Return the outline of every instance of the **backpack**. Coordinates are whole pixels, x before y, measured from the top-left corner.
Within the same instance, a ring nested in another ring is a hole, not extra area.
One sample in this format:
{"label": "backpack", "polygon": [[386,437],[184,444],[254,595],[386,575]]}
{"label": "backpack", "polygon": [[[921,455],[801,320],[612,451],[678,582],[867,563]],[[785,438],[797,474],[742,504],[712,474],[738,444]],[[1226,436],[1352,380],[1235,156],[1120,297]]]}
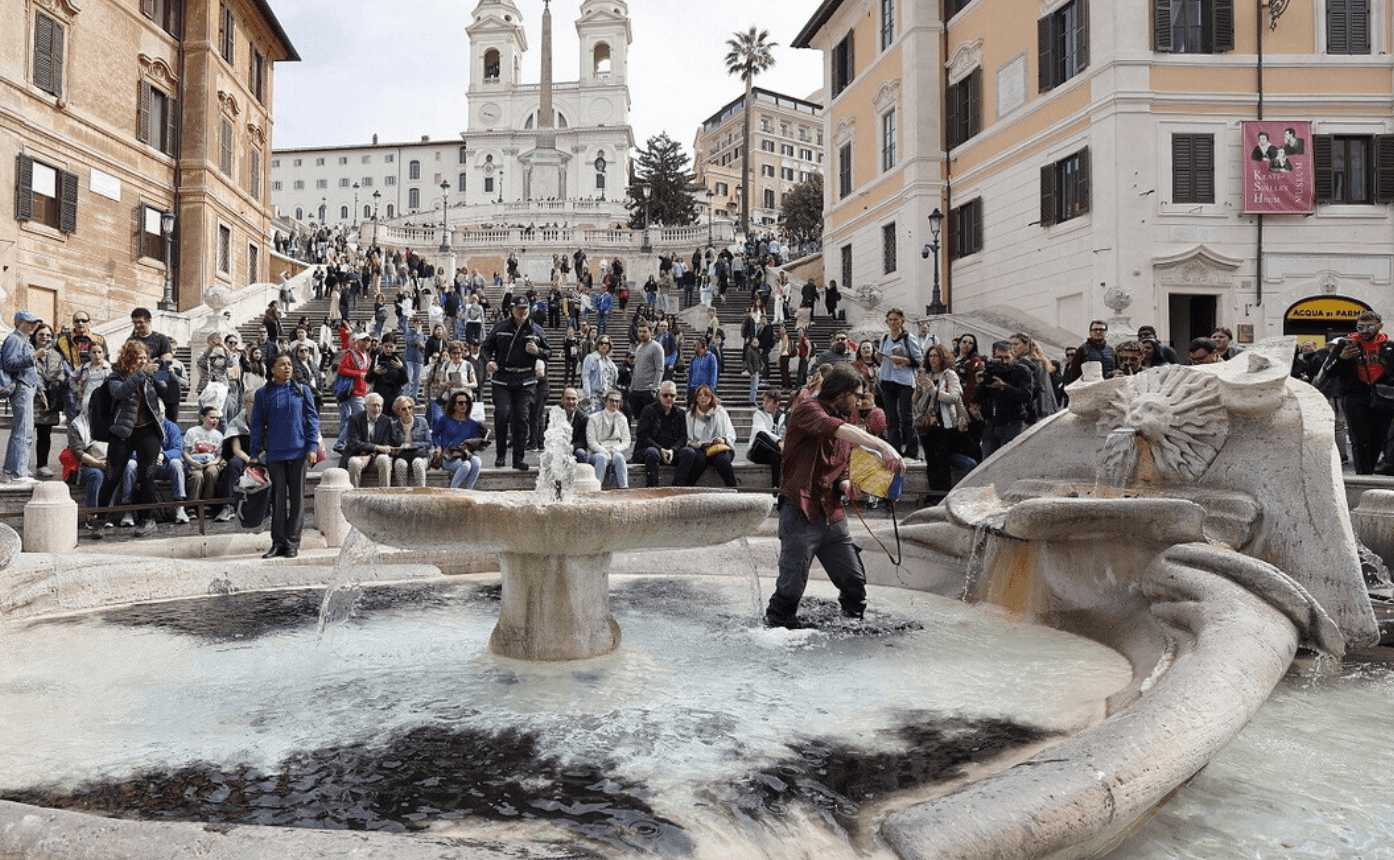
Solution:
{"label": "backpack", "polygon": [[93,441],[110,442],[112,438],[111,430],[117,416],[117,405],[105,381],[93,391],[89,399],[88,410],[88,415],[90,434]]}

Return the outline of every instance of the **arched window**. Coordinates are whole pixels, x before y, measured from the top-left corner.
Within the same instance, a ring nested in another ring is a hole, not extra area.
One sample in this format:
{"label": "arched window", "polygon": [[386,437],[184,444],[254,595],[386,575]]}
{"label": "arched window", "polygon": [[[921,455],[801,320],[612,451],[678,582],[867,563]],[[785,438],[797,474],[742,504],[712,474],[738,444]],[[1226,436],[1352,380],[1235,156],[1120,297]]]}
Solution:
{"label": "arched window", "polygon": [[414,160],[409,163],[409,180],[420,180],[421,176],[421,165],[419,161]]}
{"label": "arched window", "polygon": [[303,220],[304,216],[303,209],[302,207],[297,207],[295,211],[295,220]]}
{"label": "arched window", "polygon": [[372,215],[372,206],[364,204],[362,216],[365,219],[371,219]]}
{"label": "arched window", "polygon": [[420,209],[420,191],[416,188],[411,188],[408,193],[408,208],[414,211]]}
{"label": "arched window", "polygon": [[349,207],[346,205],[341,206],[339,218],[342,220],[347,220],[349,217]]}
{"label": "arched window", "polygon": [[327,212],[327,208],[325,204],[321,204],[318,210],[318,220],[323,223],[326,219]]}
{"label": "arched window", "polygon": [[593,70],[595,75],[605,75],[610,73],[612,65],[611,58],[611,50],[608,44],[603,42],[596,45],[593,52]]}
{"label": "arched window", "polygon": [[391,218],[395,216],[395,206],[389,203],[386,208],[386,217]]}
{"label": "arched window", "polygon": [[467,174],[461,171],[458,175],[457,191],[461,193],[466,192],[466,182]]}
{"label": "arched window", "polygon": [[501,65],[500,52],[496,49],[491,48],[485,52],[483,62],[484,66],[483,70],[485,78],[489,80],[496,80],[500,77]]}
{"label": "arched window", "polygon": [[460,146],[458,150],[458,162],[461,164],[467,164],[467,146]]}

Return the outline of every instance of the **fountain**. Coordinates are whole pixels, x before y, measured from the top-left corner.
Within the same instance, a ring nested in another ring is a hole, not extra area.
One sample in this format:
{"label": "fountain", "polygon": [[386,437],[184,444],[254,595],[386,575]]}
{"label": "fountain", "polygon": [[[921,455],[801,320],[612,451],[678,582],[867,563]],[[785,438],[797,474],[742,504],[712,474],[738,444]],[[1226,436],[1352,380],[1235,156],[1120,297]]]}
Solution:
{"label": "fountain", "polygon": [[[1211,368],[1163,368],[1129,380],[1102,380],[1094,370],[1072,388],[1070,411],[1051,417],[987,460],[938,508],[918,513],[901,527],[906,563],[895,569],[871,550],[864,554],[871,583],[925,601],[921,591],[995,605],[999,626],[1020,618],[1028,629],[1058,628],[1104,644],[1128,663],[1098,716],[951,784],[883,803],[864,842],[839,848],[880,857],[952,858],[1103,857],[1199,771],[1244,727],[1288,669],[1300,644],[1333,656],[1372,644],[1377,626],[1361,578],[1324,398],[1286,376],[1290,343],[1257,344],[1235,362]],[[484,634],[461,647],[430,627],[393,671],[455,675],[478,662],[488,686],[425,703],[451,721],[527,674],[547,679],[522,710],[535,722],[557,721],[575,701],[572,689],[599,685],[598,746],[607,743],[607,710],[651,683],[645,663],[668,638],[700,666],[708,645],[687,647],[684,602],[660,628],[640,627],[622,650],[609,598],[611,570],[632,589],[656,571],[672,576],[744,570],[751,562],[738,542],[687,551],[672,548],[678,525],[703,524],[680,532],[688,547],[738,538],[766,513],[768,499],[725,493],[666,491],[578,493],[568,489],[568,456],[550,439],[552,458],[536,493],[490,494],[417,489],[349,493],[345,513],[375,542],[451,553],[466,545],[499,553],[503,582],[494,630],[485,653]],[[232,826],[113,821],[0,801],[0,856],[75,857],[93,846],[140,845],[145,855],[328,857],[357,852],[385,857],[583,856],[584,849],[527,838],[527,845],[455,844],[446,835],[394,836]],[[214,578],[220,594],[317,580],[309,566],[183,564],[94,577],[78,556],[48,566],[27,557],[0,575],[0,614],[17,621],[86,607],[197,594]],[[735,651],[710,660],[714,675],[734,674],[742,651],[780,646],[779,661],[811,648],[813,659],[779,667],[799,687],[816,672],[820,633],[752,630],[747,624]],[[872,684],[868,712],[912,703],[893,676]],[[699,697],[649,720],[701,723],[706,705]],[[396,698],[354,682],[354,666],[334,660],[333,691],[367,687],[369,697]],[[872,677],[880,666],[874,653],[900,650],[871,640],[853,674]],[[791,823],[787,843],[833,855],[807,827]],[[627,683],[610,688],[604,678],[628,656],[638,659]],[[796,782],[794,769],[760,772],[764,787]],[[750,727],[733,723],[724,730],[741,746],[750,742]],[[275,779],[265,778],[269,812],[278,810]],[[572,779],[603,785],[609,778],[576,769]],[[310,699],[309,709],[338,703],[332,696]],[[827,753],[807,748],[800,755],[825,763]]]}
{"label": "fountain", "polygon": [[380,543],[447,552],[462,545],[498,553],[503,585],[499,620],[491,640],[492,651],[502,656],[535,661],[579,660],[607,654],[619,646],[622,635],[610,612],[608,578],[614,552],[666,547],[680,530],[690,548],[720,544],[745,536],[769,514],[770,500],[767,496],[686,488],[657,488],[577,494],[573,487],[578,468],[593,475],[592,467],[576,463],[570,449],[571,427],[560,408],[553,406],[535,492],[480,492],[413,488],[350,493],[343,502],[345,516],[365,535]]}

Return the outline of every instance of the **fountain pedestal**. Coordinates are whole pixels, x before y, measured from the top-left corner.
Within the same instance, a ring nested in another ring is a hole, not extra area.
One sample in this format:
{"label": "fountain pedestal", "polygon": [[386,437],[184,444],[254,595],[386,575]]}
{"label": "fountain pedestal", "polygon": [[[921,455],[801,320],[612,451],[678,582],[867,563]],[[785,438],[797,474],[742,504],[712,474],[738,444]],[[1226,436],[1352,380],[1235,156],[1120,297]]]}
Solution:
{"label": "fountain pedestal", "polygon": [[499,618],[490,640],[491,650],[500,656],[529,661],[558,661],[583,659],[609,653],[619,646],[621,638],[620,628],[611,615],[608,583],[611,553],[576,555],[532,555],[505,551],[499,558],[503,584]]}

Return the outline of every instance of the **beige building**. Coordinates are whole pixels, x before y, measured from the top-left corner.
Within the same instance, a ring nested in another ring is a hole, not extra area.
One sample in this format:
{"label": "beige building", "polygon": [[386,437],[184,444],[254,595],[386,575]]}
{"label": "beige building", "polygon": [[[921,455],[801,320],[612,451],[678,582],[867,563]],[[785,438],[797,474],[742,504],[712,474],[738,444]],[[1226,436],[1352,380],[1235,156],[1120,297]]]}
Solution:
{"label": "beige building", "polygon": [[[784,195],[796,185],[823,171],[824,135],[821,106],[817,101],[792,97],[757,87],[752,89],[755,106],[752,118],[750,167],[753,191],[750,204],[750,223],[753,230],[778,223]],[[710,191],[714,216],[739,219],[745,98],[743,93],[704,121],[693,142],[693,168],[697,183]]]}
{"label": "beige building", "polygon": [[[300,59],[265,0],[127,0],[79,4],[70,0],[12,0],[0,5],[0,31],[10,34],[0,52],[0,140],[14,156],[0,161],[0,185],[12,190],[12,217],[0,222],[0,259],[5,323],[17,308],[27,307],[48,320],[66,321],[75,309],[87,310],[96,322],[127,316],[134,305],[186,309],[199,303],[203,287],[217,282],[234,288],[269,279],[271,206],[268,185],[274,62]],[[169,249],[161,214],[174,215]],[[168,273],[171,302],[164,302]]]}
{"label": "beige building", "polygon": [[[870,110],[898,86],[902,102],[936,114],[901,124],[904,160],[924,160],[923,186],[947,215],[944,238],[944,293],[955,313],[1008,305],[1083,336],[1088,319],[1112,316],[1104,293],[1131,295],[1131,324],[1153,323],[1178,348],[1217,326],[1231,327],[1241,341],[1287,332],[1315,334],[1348,329],[1344,313],[1311,310],[1322,303],[1394,312],[1394,136],[1390,4],[1339,0],[1244,9],[1228,0],[948,0],[948,22],[917,20],[925,5],[893,0],[827,0],[795,44],[823,49],[831,93],[827,120],[835,164],[841,127],[853,134],[851,190],[830,170],[827,254],[851,243],[854,277],[871,279],[912,305],[927,299],[927,277],[911,284],[865,263],[879,251],[873,233],[851,226],[859,218],[922,217],[908,200],[885,202],[897,186],[914,187],[909,178],[889,185],[876,164],[877,149],[860,135]],[[1261,215],[1245,213],[1245,185],[1268,167],[1257,165],[1243,123],[1263,119],[1278,139],[1286,128],[1308,129],[1309,137],[1288,147],[1313,179],[1310,211]],[[892,61],[916,36],[944,43],[943,59],[918,65]]]}
{"label": "beige building", "polygon": [[824,0],[792,44],[824,51],[825,130],[826,140],[824,264],[827,278],[838,282],[840,288],[873,285],[885,292],[888,303],[901,305],[910,313],[930,302],[932,267],[920,257],[921,248],[929,239],[929,215],[943,204],[944,185],[939,90],[942,33],[936,4],[906,2],[902,0]]}

